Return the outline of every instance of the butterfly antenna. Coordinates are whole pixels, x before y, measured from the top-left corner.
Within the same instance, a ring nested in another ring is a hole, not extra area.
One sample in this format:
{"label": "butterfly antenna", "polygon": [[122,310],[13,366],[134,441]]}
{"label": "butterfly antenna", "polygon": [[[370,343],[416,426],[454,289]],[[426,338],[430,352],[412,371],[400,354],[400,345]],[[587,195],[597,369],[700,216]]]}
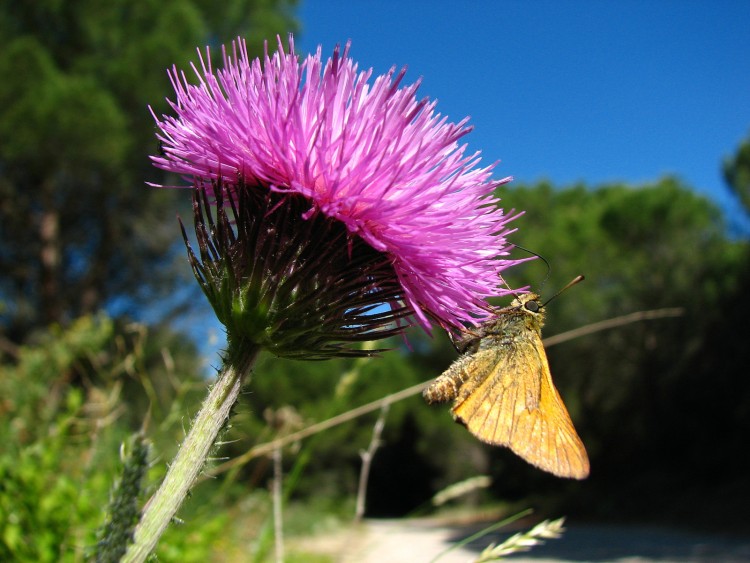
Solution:
{"label": "butterfly antenna", "polygon": [[539,287],[541,289],[549,278],[551,271],[551,266],[547,260],[541,255],[537,253],[519,245],[514,245],[515,247],[532,255],[537,257],[543,261],[547,267],[547,272]]}
{"label": "butterfly antenna", "polygon": [[586,278],[582,275],[578,275],[551,297],[544,302],[543,306],[545,306],[551,301],[557,297],[562,293],[571,287],[583,281]]}

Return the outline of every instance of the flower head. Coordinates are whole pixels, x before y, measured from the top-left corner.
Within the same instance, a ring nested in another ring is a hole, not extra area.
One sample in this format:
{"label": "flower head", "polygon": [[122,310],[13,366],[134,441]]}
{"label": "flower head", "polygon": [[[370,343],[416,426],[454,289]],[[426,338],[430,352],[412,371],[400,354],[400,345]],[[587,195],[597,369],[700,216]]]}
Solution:
{"label": "flower head", "polygon": [[151,158],[157,167],[185,176],[198,187],[208,182],[231,193],[240,185],[306,202],[299,219],[306,221],[322,216],[345,227],[350,253],[352,240],[363,241],[389,264],[399,289],[388,293],[385,301],[400,312],[404,307],[428,331],[432,320],[446,328],[456,328],[488,317],[487,296],[508,294],[499,273],[515,262],[507,259],[507,223],[513,218],[499,209],[492,190],[506,180],[492,181],[492,166],[478,168],[479,154],[466,156],[458,141],[470,130],[465,119],[456,125],[435,112],[435,102],[415,97],[419,83],[401,87],[404,72],[391,71],[371,81],[372,70],[360,71],[350,57],[348,44],[323,63],[321,48],[300,62],[290,35],[288,52],[279,38],[277,52],[250,60],[243,40],[233,43],[231,53],[224,51],[223,69],[212,69],[208,52],[194,71],[198,80],[194,85],[175,67],[170,74],[177,98],[171,104],[176,116],[156,117],[163,153]]}

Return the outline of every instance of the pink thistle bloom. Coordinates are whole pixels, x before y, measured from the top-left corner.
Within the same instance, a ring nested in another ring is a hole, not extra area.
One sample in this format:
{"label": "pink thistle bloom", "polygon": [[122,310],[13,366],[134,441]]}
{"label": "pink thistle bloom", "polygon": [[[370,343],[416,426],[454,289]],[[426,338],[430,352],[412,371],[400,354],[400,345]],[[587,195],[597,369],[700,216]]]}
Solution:
{"label": "pink thistle bloom", "polygon": [[231,187],[239,182],[264,186],[270,191],[300,194],[310,203],[305,219],[318,212],[345,225],[349,233],[387,256],[403,290],[401,298],[427,331],[432,318],[445,328],[460,328],[466,323],[475,324],[491,315],[486,298],[510,293],[499,274],[517,261],[500,258],[509,254],[507,223],[513,218],[497,206],[494,188],[510,179],[491,180],[492,166],[479,168],[479,153],[466,156],[458,141],[471,130],[466,119],[455,125],[435,111],[436,102],[415,98],[419,83],[401,87],[404,71],[393,70],[370,81],[372,70],[360,71],[349,55],[349,43],[323,63],[320,48],[300,63],[290,35],[288,53],[279,38],[277,52],[250,60],[243,39],[233,43],[231,55],[224,50],[223,69],[213,70],[208,52],[200,58],[200,69],[193,67],[199,83],[191,85],[184,74],[173,67],[170,76],[177,98],[171,105],[177,117],[156,118],[163,154],[151,158],[157,167],[188,177],[197,187],[208,181]]}

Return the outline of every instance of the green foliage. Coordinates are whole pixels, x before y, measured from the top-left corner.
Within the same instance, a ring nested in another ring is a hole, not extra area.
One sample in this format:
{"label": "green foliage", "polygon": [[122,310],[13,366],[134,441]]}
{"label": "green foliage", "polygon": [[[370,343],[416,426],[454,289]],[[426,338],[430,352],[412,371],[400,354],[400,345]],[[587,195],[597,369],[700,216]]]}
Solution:
{"label": "green foliage", "polygon": [[2,365],[0,377],[0,394],[3,398],[0,437],[4,447],[0,457],[0,559],[11,561],[74,561],[82,559],[85,548],[93,544],[93,532],[106,502],[114,460],[110,450],[124,434],[102,423],[116,412],[117,406],[115,390],[93,389],[85,390],[70,384],[90,358],[100,353],[112,335],[112,322],[104,318],[82,318],[66,331],[55,330],[36,346],[21,348],[16,366]]}
{"label": "green foliage", "polygon": [[[109,486],[106,473],[82,475],[71,466],[79,459],[62,461],[73,419],[77,414],[75,399],[73,396],[57,425],[58,432],[20,451],[6,450],[0,458],[0,529],[2,533],[0,540],[0,558],[7,561],[68,561],[81,560],[85,546],[93,544],[93,537],[87,531],[95,527]],[[83,486],[88,494],[80,494]]]}
{"label": "green foliage", "polygon": [[[241,535],[241,531],[233,517],[237,516],[232,506],[215,499],[207,499],[205,506],[187,511],[187,518],[181,516],[179,521],[172,524],[166,531],[158,545],[155,553],[159,561],[179,563],[201,563],[212,560],[216,554],[231,552],[246,539]],[[253,531],[252,522],[245,521]]]}
{"label": "green foliage", "polygon": [[[185,346],[175,357],[159,354],[159,344],[168,340],[157,330],[149,332],[140,326],[117,323],[104,316],[79,318],[66,329],[55,327],[45,332],[38,332],[28,344],[19,348],[13,361],[0,363],[0,436],[0,561],[81,561],[91,555],[98,540],[95,532],[104,522],[110,495],[122,469],[118,457],[120,446],[147,417],[149,396],[158,404],[174,404],[179,410],[178,414],[152,409],[151,423],[158,431],[153,433],[161,452],[173,449],[181,434],[181,422],[186,402],[194,405],[193,382],[198,382],[194,349]],[[176,366],[183,370],[179,378],[172,369]],[[147,405],[134,413],[132,405]]]}
{"label": "green foliage", "polygon": [[105,317],[84,317],[75,322],[66,331],[54,326],[48,333],[37,336],[35,344],[19,348],[17,365],[2,365],[3,376],[0,380],[0,395],[4,397],[3,410],[9,423],[0,427],[0,441],[11,444],[28,443],[45,437],[52,422],[65,409],[74,411],[80,407],[83,400],[80,389],[72,390],[70,394],[66,393],[67,386],[110,340],[113,334],[113,322]]}

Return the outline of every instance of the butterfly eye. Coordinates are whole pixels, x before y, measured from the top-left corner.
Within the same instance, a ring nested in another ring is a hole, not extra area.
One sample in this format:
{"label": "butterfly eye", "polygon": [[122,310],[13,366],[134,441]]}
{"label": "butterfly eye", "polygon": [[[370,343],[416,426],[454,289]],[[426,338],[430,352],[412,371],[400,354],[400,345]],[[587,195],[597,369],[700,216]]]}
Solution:
{"label": "butterfly eye", "polygon": [[540,308],[540,304],[536,301],[529,301],[524,304],[525,308],[529,311],[534,313],[538,312]]}

